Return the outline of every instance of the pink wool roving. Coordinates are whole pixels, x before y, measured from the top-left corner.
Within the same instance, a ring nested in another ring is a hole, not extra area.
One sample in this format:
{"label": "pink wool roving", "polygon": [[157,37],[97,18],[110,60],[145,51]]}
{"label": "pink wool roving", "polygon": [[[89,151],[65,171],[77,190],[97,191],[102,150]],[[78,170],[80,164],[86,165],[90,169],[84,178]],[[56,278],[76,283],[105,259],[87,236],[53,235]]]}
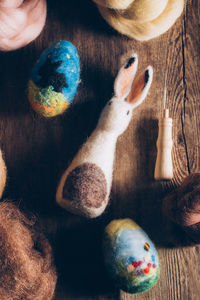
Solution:
{"label": "pink wool roving", "polygon": [[9,51],[17,49],[26,45],[36,38],[40,33],[45,25],[46,15],[47,9],[46,0],[0,0],[0,51]]}

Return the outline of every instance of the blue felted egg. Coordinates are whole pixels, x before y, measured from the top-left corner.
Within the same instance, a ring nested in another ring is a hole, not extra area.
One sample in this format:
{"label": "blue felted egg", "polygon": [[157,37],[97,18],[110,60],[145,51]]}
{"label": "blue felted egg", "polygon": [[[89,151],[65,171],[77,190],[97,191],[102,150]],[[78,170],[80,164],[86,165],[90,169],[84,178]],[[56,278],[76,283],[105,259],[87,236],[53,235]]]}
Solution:
{"label": "blue felted egg", "polygon": [[158,254],[154,245],[147,235],[135,222],[130,219],[122,219],[120,220],[114,220],[108,224],[105,230],[104,241],[104,250],[105,264],[108,271],[115,284],[121,289],[129,293],[139,293],[147,291],[154,286],[158,279],[160,271]]}
{"label": "blue felted egg", "polygon": [[32,69],[31,76],[28,85],[28,98],[33,109],[40,114],[47,117],[51,117],[62,113],[72,101],[75,95],[80,79],[80,65],[77,51],[73,44],[67,41],[59,41],[48,48],[42,53],[38,61]]}

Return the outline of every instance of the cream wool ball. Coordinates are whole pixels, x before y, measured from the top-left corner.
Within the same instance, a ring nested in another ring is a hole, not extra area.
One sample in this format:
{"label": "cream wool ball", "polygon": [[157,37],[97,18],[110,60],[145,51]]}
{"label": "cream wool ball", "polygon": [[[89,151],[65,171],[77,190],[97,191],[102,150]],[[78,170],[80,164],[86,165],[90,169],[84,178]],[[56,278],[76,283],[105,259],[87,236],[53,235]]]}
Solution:
{"label": "cream wool ball", "polygon": [[46,19],[47,7],[46,0],[28,0],[24,1],[20,0],[0,0],[0,51],[9,51],[17,49],[25,46],[35,39],[41,32],[45,24]]}
{"label": "cream wool ball", "polygon": [[12,8],[16,8],[20,6],[23,2],[25,0],[0,0],[0,7]]}
{"label": "cream wool ball", "polygon": [[166,7],[159,17],[153,20],[148,22],[140,23],[135,21],[129,20],[123,17],[116,11],[102,6],[98,6],[100,12],[104,19],[114,28],[121,33],[128,36],[128,37],[133,38],[140,41],[146,41],[159,36],[167,31],[175,22],[182,12],[184,7],[184,0],[169,0]]}
{"label": "cream wool ball", "polygon": [[139,22],[145,22],[150,21],[158,17],[163,11],[166,7],[168,0],[135,0],[127,9],[122,11],[123,12],[118,12],[124,17],[128,19],[133,20]]}
{"label": "cream wool ball", "polygon": [[115,9],[125,9],[135,0],[92,0],[96,3],[102,6],[103,6]]}

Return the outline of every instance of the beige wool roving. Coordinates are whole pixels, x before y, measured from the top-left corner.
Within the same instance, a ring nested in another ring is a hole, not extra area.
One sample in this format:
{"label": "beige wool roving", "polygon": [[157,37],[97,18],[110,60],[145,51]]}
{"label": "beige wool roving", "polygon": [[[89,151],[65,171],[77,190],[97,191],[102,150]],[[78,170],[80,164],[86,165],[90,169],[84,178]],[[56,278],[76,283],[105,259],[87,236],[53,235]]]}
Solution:
{"label": "beige wool roving", "polygon": [[[166,4],[166,0],[162,0],[158,1],[154,0],[150,1],[146,0],[135,0],[132,4],[128,9],[123,11],[119,10],[112,9],[99,5],[98,4],[98,8],[103,18],[114,28],[121,33],[137,40],[142,41],[146,41],[159,36],[164,33],[172,27],[175,22],[182,12],[184,7],[184,0],[168,0]],[[133,13],[133,17],[131,17],[131,13]],[[150,3],[153,3],[151,8]],[[141,7],[138,6],[141,5]]]}

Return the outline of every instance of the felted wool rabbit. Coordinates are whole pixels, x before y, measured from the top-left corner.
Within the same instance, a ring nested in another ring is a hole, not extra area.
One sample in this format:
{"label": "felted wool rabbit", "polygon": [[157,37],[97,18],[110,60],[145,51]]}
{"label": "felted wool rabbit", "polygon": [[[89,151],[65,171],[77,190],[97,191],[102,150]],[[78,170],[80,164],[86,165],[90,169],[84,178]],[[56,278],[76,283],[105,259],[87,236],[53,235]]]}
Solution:
{"label": "felted wool rabbit", "polygon": [[144,101],[152,82],[153,72],[151,65],[133,82],[137,70],[138,60],[137,55],[133,54],[121,68],[114,83],[114,96],[106,105],[101,114],[96,128],[86,142],[80,149],[70,165],[62,176],[57,190],[56,199],[57,203],[64,208],[69,211],[76,214],[92,218],[97,217],[103,213],[108,203],[112,181],[113,165],[115,151],[117,139],[127,128],[131,120],[133,110]]}

